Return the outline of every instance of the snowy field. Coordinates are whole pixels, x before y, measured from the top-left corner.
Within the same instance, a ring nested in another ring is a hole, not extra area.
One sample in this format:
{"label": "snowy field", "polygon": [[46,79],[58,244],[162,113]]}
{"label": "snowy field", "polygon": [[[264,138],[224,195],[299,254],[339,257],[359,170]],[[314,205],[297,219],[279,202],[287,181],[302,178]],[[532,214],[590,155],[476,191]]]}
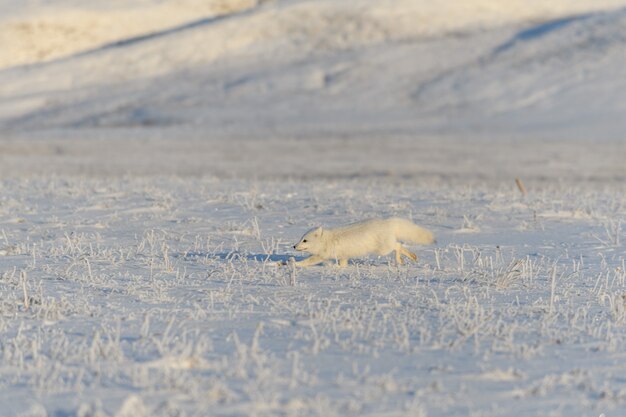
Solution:
{"label": "snowy field", "polygon": [[[506,416],[621,417],[626,415],[626,85],[626,2],[614,0],[509,1],[504,4],[486,0],[426,2],[418,1],[252,0],[0,1],[0,287],[0,417],[405,416]],[[276,266],[277,262],[305,256],[292,248],[307,229],[387,216],[403,216],[435,232],[437,244],[411,247],[419,262],[398,266],[391,258],[373,256],[354,260],[345,268]]]}
{"label": "snowy field", "polygon": [[[63,178],[2,180],[0,269],[2,361],[0,404],[4,415],[37,416],[369,415],[530,416],[542,415],[619,416],[626,412],[625,350],[626,336],[624,229],[626,202],[624,188],[550,184],[532,190],[524,199],[513,183],[500,186],[446,186],[412,179],[257,181],[149,177],[110,179]],[[372,216],[404,215],[436,232],[439,241],[434,247],[414,247],[420,262],[398,267],[385,258],[358,259],[344,269],[326,265],[295,270],[270,264],[297,255],[291,248],[305,230],[317,224],[335,225]]]}

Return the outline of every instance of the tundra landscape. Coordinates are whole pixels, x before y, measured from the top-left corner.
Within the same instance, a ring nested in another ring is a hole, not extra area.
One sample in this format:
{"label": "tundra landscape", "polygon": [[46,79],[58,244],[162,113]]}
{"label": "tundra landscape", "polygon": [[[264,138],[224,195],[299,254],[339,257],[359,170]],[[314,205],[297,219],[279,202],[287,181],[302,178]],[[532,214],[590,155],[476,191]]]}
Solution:
{"label": "tundra landscape", "polygon": [[[254,1],[135,0],[120,2],[35,0],[21,3],[0,0],[0,317],[0,417],[315,416],[623,416],[626,412],[626,117],[625,94],[626,1],[468,2],[284,0]],[[435,233],[435,245],[406,245],[419,259],[397,266],[393,256],[353,258],[346,267],[279,265],[307,255],[292,248],[307,230],[319,226],[332,227],[375,217],[405,217]]]}

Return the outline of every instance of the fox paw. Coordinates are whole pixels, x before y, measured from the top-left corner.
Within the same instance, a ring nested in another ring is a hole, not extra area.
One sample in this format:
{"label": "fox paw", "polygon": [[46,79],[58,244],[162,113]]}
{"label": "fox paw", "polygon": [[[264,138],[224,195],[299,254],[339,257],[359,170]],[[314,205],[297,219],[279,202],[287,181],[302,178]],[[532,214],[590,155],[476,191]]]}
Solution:
{"label": "fox paw", "polygon": [[274,262],[273,265],[278,266],[285,266],[296,263],[296,261],[294,257],[291,257],[287,259],[289,260],[283,260]]}

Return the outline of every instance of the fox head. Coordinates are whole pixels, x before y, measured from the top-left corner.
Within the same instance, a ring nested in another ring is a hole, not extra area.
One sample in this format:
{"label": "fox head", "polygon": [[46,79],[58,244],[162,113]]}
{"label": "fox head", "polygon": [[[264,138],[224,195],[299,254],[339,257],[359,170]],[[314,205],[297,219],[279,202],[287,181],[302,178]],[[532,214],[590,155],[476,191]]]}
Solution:
{"label": "fox head", "polygon": [[319,253],[323,246],[322,237],[324,233],[323,229],[320,226],[307,232],[293,248],[299,251],[303,251],[315,254]]}

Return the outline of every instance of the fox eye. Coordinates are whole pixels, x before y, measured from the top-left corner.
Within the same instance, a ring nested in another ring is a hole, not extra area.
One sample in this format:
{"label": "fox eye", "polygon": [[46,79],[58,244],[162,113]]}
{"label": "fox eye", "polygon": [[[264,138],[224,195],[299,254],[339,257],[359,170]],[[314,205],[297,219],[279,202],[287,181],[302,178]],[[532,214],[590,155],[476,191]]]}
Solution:
{"label": "fox eye", "polygon": [[305,239],[304,238],[303,243],[306,243],[308,241]]}

